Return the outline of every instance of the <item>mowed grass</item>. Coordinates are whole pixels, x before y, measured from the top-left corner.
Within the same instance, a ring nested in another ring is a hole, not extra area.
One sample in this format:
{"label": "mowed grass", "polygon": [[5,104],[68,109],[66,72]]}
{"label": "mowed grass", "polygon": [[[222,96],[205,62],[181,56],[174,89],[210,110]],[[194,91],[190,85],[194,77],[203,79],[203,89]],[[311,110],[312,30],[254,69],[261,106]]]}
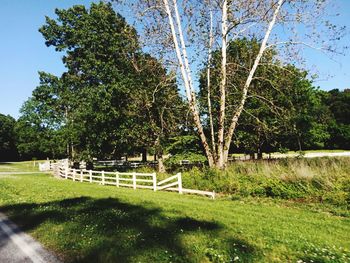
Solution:
{"label": "mowed grass", "polygon": [[55,252],[66,262],[299,262],[350,262],[350,219],[325,212],[327,210],[310,211],[308,206],[281,200],[249,198],[234,201],[222,199],[212,200],[207,198],[173,193],[126,189],[57,179],[45,174],[0,176],[0,210],[8,215],[13,220],[47,247]]}
{"label": "mowed grass", "polygon": [[39,163],[45,162],[43,161],[26,161],[24,162],[0,162],[0,172],[38,172],[39,168]]}

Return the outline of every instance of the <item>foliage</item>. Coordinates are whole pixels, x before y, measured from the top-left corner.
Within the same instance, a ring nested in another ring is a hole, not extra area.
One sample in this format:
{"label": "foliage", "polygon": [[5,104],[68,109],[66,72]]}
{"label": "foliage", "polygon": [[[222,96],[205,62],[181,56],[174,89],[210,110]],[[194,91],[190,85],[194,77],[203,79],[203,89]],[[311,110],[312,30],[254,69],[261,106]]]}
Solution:
{"label": "foliage", "polygon": [[[167,151],[174,156],[167,162],[174,164],[180,159],[202,160],[201,155],[206,151],[200,141],[193,136],[199,130],[187,122],[187,104],[183,102],[176,80],[176,72],[165,69],[165,61],[159,60],[143,51],[135,28],[129,25],[123,17],[114,11],[111,4],[101,2],[92,4],[89,8],[79,5],[63,10],[56,10],[56,19],[47,17],[45,23],[39,30],[45,38],[47,46],[51,46],[63,54],[63,62],[66,70],[60,77],[44,72],[39,72],[40,83],[26,103],[22,107],[21,115],[15,129],[19,154],[22,159],[41,158],[57,158],[68,155],[71,159],[118,158],[123,155],[149,151],[156,154],[160,162]],[[350,148],[349,110],[349,91],[341,92],[337,90],[324,92],[314,87],[307,72],[279,61],[279,50],[269,47],[264,53],[252,80],[243,110],[235,127],[231,152],[259,153],[277,151],[334,148]],[[229,42],[227,48],[227,57],[226,118],[230,120],[241,100],[242,89],[261,45],[261,40],[250,36]],[[208,65],[211,70],[211,87],[212,109],[215,130],[219,129],[220,103],[221,59],[222,52],[214,45],[213,57]],[[204,133],[209,139],[210,128],[208,116],[206,73],[203,69],[200,75],[199,111],[202,112],[199,122],[204,121]],[[223,126],[227,130],[230,122],[226,121]],[[217,130],[213,140],[219,136]]]}
{"label": "foliage", "polygon": [[181,165],[181,161],[186,160],[190,162],[190,164],[195,164],[199,163],[203,165],[206,163],[206,158],[204,154],[199,153],[187,152],[189,153],[176,154],[171,156],[167,159],[166,159],[165,163],[168,167],[170,170],[174,170],[178,169],[179,165],[180,163]]}
{"label": "foliage", "polygon": [[211,200],[207,198],[144,190],[134,190],[104,186],[103,190],[99,185],[60,180],[41,174],[15,175],[0,178],[0,209],[43,244],[63,257],[63,262],[113,262],[117,261],[138,262],[162,262],[166,261],[179,262],[270,262],[274,261],[287,262],[294,262],[322,257],[323,262],[334,262],[331,257],[335,256],[336,260],[349,261],[348,218],[329,214],[324,206],[311,207],[302,203],[265,199],[255,199],[243,198],[236,200],[217,199]]}
{"label": "foliage", "polygon": [[72,158],[79,158],[79,154],[92,157],[91,155],[102,157],[115,151],[118,143],[123,137],[123,130],[121,122],[126,125],[124,120],[127,114],[128,96],[130,91],[131,77],[133,70],[132,59],[138,47],[136,31],[126,23],[125,19],[114,12],[111,5],[102,3],[92,3],[90,9],[77,5],[65,10],[56,10],[57,20],[46,17],[46,24],[39,29],[46,40],[47,46],[54,46],[58,52],[64,52],[63,61],[67,69],[60,79],[63,83],[62,87],[56,95],[65,107],[65,119]]}
{"label": "foliage", "polygon": [[65,154],[67,141],[61,128],[64,123],[64,104],[57,95],[61,85],[60,79],[50,74],[43,72],[39,72],[40,80],[40,85],[33,91],[32,95],[23,105],[20,111],[21,115],[16,124],[15,131],[18,139],[17,144],[18,149],[21,159],[28,159],[37,158],[41,159],[52,158],[62,158]]}
{"label": "foliage", "polygon": [[[236,151],[250,153],[279,151],[284,148],[293,149],[313,149],[322,148],[329,137],[327,129],[328,116],[327,108],[322,102],[325,93],[313,87],[311,82],[308,78],[308,74],[292,65],[285,65],[278,61],[278,53],[274,50],[270,50],[264,54],[260,65],[251,84],[250,92],[236,130],[231,151]],[[228,86],[226,103],[231,106],[226,110],[226,114],[231,115],[235,113],[233,109],[241,100],[241,91],[238,87],[243,86],[255,57],[260,45],[257,39],[249,39],[243,38],[230,42],[227,49],[228,59],[227,69],[229,73],[227,81]],[[221,58],[220,50],[215,50],[211,65],[212,71],[211,78],[212,114],[214,122],[214,128],[218,126],[220,106],[218,100],[219,94]],[[204,117],[208,116],[206,70],[203,68],[200,84],[200,100],[205,113]]]}
{"label": "foliage", "polygon": [[16,120],[9,115],[6,115],[0,114],[0,161],[11,161],[16,160],[17,156],[16,141],[16,135],[14,129],[16,124]]}
{"label": "foliage", "polygon": [[182,136],[178,136],[171,139],[168,148],[167,146],[167,151],[172,155],[188,153],[202,153],[203,151],[200,145],[200,142],[197,136],[193,135],[180,135]]}
{"label": "foliage", "polygon": [[[114,1],[134,10],[137,15],[134,19],[140,23],[140,27],[147,50],[153,51],[155,56],[159,57],[170,68],[176,67],[177,79],[181,79],[188,104],[188,112],[192,115],[196,133],[199,137],[210,167],[225,168],[227,162],[232,140],[239,123],[241,115],[246,109],[246,101],[252,97],[263,97],[264,93],[260,91],[260,85],[253,86],[260,82],[265,86],[270,84],[272,90],[277,77],[274,73],[274,68],[284,67],[285,63],[278,62],[274,56],[282,57],[281,61],[286,62],[293,61],[294,65],[298,65],[299,52],[303,46],[312,47],[321,45],[323,50],[335,52],[337,46],[329,43],[340,39],[344,36],[345,28],[334,24],[330,20],[329,7],[330,1],[292,1],[274,0],[262,1],[258,0],[236,1],[174,1],[142,0],[140,1]],[[206,80],[208,86],[207,100],[209,105],[213,105],[213,115],[209,107],[205,111],[197,101],[197,75],[202,75],[201,85]],[[205,62],[205,71],[197,71],[201,64]],[[324,140],[327,134],[323,134],[316,140]],[[210,92],[209,83],[213,84],[213,93]],[[211,116],[215,118],[214,125]],[[279,29],[283,27],[283,34]],[[209,116],[210,121],[205,120]],[[306,15],[310,12],[312,16]],[[302,40],[307,39],[307,43]]]}
{"label": "foliage", "polygon": [[[39,29],[46,41],[46,45],[55,47],[56,51],[63,53],[63,62],[67,70],[59,77],[40,71],[40,84],[33,92],[32,98],[25,104],[21,123],[23,128],[28,126],[28,133],[32,133],[27,142],[21,143],[22,152],[35,153],[31,148],[36,148],[40,157],[46,155],[47,151],[40,149],[41,145],[35,144],[35,131],[40,131],[37,135],[45,133],[45,137],[52,137],[49,149],[61,152],[51,142],[59,143],[70,158],[88,160],[93,157],[104,158],[117,158],[127,153],[133,153],[150,147],[155,148],[161,153],[162,145],[166,139],[179,129],[179,124],[178,116],[183,104],[178,92],[176,84],[171,76],[156,59],[144,53],[139,46],[136,30],[126,22],[124,18],[115,12],[110,4],[102,3],[91,3],[90,9],[78,4],[66,10],[55,9],[57,19],[46,18],[46,23]],[[21,138],[25,140],[26,131],[19,131],[25,134]]]}
{"label": "foliage", "polygon": [[332,118],[328,126],[328,130],[331,136],[327,143],[327,147],[331,149],[350,149],[350,110],[350,90],[348,89],[341,91],[335,89],[328,92],[324,98],[324,102],[329,108],[330,113]]}

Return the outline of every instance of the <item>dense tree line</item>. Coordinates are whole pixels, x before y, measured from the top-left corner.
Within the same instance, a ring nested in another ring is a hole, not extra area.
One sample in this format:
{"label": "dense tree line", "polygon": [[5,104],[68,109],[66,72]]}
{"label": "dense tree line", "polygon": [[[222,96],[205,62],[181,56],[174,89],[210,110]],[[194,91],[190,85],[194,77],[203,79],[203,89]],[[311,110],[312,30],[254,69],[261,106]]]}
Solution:
{"label": "dense tree line", "polygon": [[[174,155],[185,153],[199,155],[203,154],[203,149],[196,135],[196,129],[180,93],[174,72],[168,71],[160,61],[148,54],[141,48],[135,28],[127,24],[124,18],[115,12],[110,4],[93,3],[89,9],[80,5],[64,10],[56,10],[57,19],[46,18],[46,22],[39,30],[45,39],[47,46],[52,46],[61,53],[66,70],[61,76],[39,71],[40,84],[21,108],[21,115],[16,122],[11,116],[0,115],[0,160],[69,157],[76,160],[96,158],[119,158],[123,155],[151,151],[159,160],[159,169],[163,171],[162,159],[165,152]],[[335,90],[327,92],[315,88],[305,71],[279,61],[277,51],[272,49],[264,53],[251,85],[251,90],[231,144],[230,152],[256,153],[291,150],[321,149],[350,149],[350,92]],[[260,45],[258,39],[244,39],[229,42],[227,50],[227,103],[234,106],[239,103],[242,84],[246,78]],[[214,49],[211,62],[203,68],[200,80],[200,92],[198,97],[204,122],[204,133],[210,134],[211,125],[217,127],[219,123],[220,70],[221,52]],[[212,105],[208,105],[208,80],[205,72],[208,67],[212,70],[210,76]],[[227,114],[232,114],[232,107],[227,109]]]}
{"label": "dense tree line", "polygon": [[[342,91],[336,89],[328,91],[324,91],[314,88],[303,72],[301,81],[308,84],[301,86],[291,94],[282,94],[280,100],[286,98],[295,100],[293,104],[289,104],[290,108],[286,108],[281,115],[273,113],[270,108],[261,106],[262,101],[253,101],[249,103],[248,112],[243,117],[230,152],[256,153],[261,152],[267,153],[277,151],[319,149],[350,149],[350,123],[349,119],[350,97],[350,90],[346,89]],[[54,128],[49,126],[37,110],[40,105],[34,105],[35,101],[32,97],[22,106],[21,115],[17,121],[12,116],[0,114],[0,160],[2,161],[54,158],[66,157],[69,150],[65,142],[67,127]],[[177,133],[168,134],[164,133],[161,140],[167,142],[161,150],[174,155],[181,154],[186,158],[190,158],[190,155],[201,155],[202,149],[195,133],[189,129],[184,129]],[[137,129],[128,134],[130,138],[134,137],[136,142],[129,146],[129,153],[142,152],[144,148],[149,149],[153,152],[154,142],[150,142],[149,131],[143,132],[144,138],[137,136]],[[143,120],[129,127],[136,127],[143,130],[142,124],[149,125]],[[116,157],[111,153],[106,153],[105,157]],[[178,116],[184,113],[178,111]],[[140,116],[145,119],[149,116]],[[292,113],[297,110],[297,114]],[[183,125],[187,125],[184,121]]]}

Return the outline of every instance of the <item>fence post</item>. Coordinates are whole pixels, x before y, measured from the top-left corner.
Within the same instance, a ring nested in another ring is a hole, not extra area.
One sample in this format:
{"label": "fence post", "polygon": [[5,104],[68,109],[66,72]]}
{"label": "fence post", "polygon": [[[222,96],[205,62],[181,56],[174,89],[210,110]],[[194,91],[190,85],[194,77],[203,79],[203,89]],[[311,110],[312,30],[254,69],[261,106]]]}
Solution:
{"label": "fence post", "polygon": [[136,188],[136,176],[134,171],[132,174],[133,186],[134,191]]}
{"label": "fence post", "polygon": [[119,187],[119,172],[116,172],[116,186]]}
{"label": "fence post", "polygon": [[76,169],[73,169],[73,181],[75,181],[76,171]]}
{"label": "fence post", "polygon": [[102,173],[102,185],[105,185],[105,175],[103,170]]}
{"label": "fence post", "polygon": [[80,173],[80,182],[83,182],[83,171],[81,168]]}
{"label": "fence post", "polygon": [[68,179],[68,168],[66,165],[65,170],[65,179]]}
{"label": "fence post", "polygon": [[180,194],[184,193],[182,191],[182,177],[181,173],[176,174],[178,175],[178,184],[179,194]]}
{"label": "fence post", "polygon": [[157,189],[157,184],[156,173],[153,173],[153,190],[156,191]]}
{"label": "fence post", "polygon": [[90,183],[92,183],[92,170],[89,170],[89,175]]}

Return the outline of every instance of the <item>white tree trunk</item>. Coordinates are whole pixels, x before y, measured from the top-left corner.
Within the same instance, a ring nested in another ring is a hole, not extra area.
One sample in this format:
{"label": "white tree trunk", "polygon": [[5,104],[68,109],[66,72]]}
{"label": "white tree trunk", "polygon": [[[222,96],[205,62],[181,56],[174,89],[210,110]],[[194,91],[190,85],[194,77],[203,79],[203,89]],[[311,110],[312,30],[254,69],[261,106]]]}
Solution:
{"label": "white tree trunk", "polygon": [[213,35],[213,17],[212,10],[210,10],[210,21],[209,42],[208,51],[207,80],[207,102],[208,106],[209,122],[211,135],[212,149],[214,159],[216,162],[216,149],[215,136],[213,118],[212,112],[211,97],[211,78],[210,80],[211,74],[211,70],[212,52],[212,48],[214,40]]}
{"label": "white tree trunk", "polygon": [[[209,166],[213,166],[214,164],[213,155],[207,142],[201,122],[199,112],[197,108],[196,98],[194,91],[192,87],[191,74],[188,61],[185,44],[181,27],[180,17],[178,11],[176,0],[173,0],[177,25],[177,30],[176,30],[170,6],[168,0],[163,0],[163,1],[168,18],[176,53],[177,59],[178,59],[181,73],[184,83],[187,97],[189,104],[190,109],[193,116],[195,125],[197,129],[208,160]],[[180,42],[182,47],[182,52],[180,49],[178,38],[180,38]]]}
{"label": "white tree trunk", "polygon": [[221,71],[220,94],[220,103],[218,135],[218,148],[217,157],[218,155],[217,166],[223,168],[225,163],[224,160],[224,138],[225,120],[226,98],[226,93],[227,71],[227,34],[228,30],[227,21],[227,10],[228,12],[227,0],[224,0],[222,8],[221,32],[222,43],[221,52],[222,57],[221,60]]}
{"label": "white tree trunk", "polygon": [[228,158],[229,148],[231,144],[233,134],[237,125],[238,120],[242,112],[247,98],[248,90],[252,81],[254,75],[264,52],[266,50],[267,42],[269,38],[276,21],[279,11],[284,1],[285,0],[279,0],[278,2],[272,18],[269,24],[263,40],[261,44],[259,52],[255,60],[252,68],[245,83],[243,90],[242,97],[239,106],[237,110],[233,116],[225,141],[225,148],[224,152],[225,164]]}

